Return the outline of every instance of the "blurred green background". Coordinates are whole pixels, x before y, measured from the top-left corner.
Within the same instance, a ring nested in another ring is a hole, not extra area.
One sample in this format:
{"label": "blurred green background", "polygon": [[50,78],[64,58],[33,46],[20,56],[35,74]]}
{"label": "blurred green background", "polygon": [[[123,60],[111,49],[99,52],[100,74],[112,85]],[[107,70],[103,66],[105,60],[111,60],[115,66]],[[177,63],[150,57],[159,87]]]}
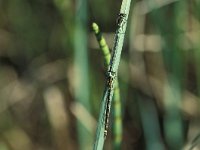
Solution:
{"label": "blurred green background", "polygon": [[[97,22],[111,50],[114,42],[114,35],[116,28],[116,20],[120,10],[121,0],[75,0],[0,0],[0,150],[74,150],[78,149],[85,150],[92,149],[95,137],[95,133],[105,82],[105,69],[103,57],[94,34],[91,28],[92,22]],[[122,142],[118,148],[114,148],[113,141],[115,134],[113,130],[115,116],[111,112],[110,125],[104,149],[145,150],[196,150],[200,149],[199,135],[200,131],[200,98],[200,71],[199,67],[200,61],[200,0],[132,0],[131,7],[118,75],[121,95],[122,114],[120,118],[123,125]]]}

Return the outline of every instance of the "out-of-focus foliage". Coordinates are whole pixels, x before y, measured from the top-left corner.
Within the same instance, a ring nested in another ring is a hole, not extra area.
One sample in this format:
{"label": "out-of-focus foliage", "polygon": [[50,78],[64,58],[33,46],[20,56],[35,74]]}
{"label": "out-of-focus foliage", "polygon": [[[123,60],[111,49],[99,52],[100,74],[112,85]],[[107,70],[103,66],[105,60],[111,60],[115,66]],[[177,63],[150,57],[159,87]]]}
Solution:
{"label": "out-of-focus foliage", "polygon": [[[93,21],[97,22],[101,29],[110,49],[112,49],[116,27],[116,20],[121,4],[121,0],[88,0],[86,9],[85,37],[77,50],[76,40],[77,18],[82,5],[79,0],[74,1],[70,0],[0,0],[0,150],[52,150],[81,149],[80,138],[83,142],[86,135],[81,135],[77,126],[78,121],[93,141],[105,80],[105,68],[102,54],[98,49],[98,44],[90,28]],[[131,6],[130,17],[121,59],[118,78],[121,95],[121,100],[123,119],[122,149],[146,149],[150,150],[159,149],[180,149],[191,150],[199,148],[200,117],[199,106],[200,80],[200,71],[199,67],[200,59],[200,0],[134,0]],[[88,88],[89,92],[86,105],[76,99],[77,85],[81,85],[82,90],[85,84],[80,77],[84,77],[75,66],[75,54],[80,54],[82,48],[86,48],[87,54],[79,56],[88,62],[87,69]],[[110,127],[104,149],[111,149],[113,140],[112,127],[114,122],[111,116]],[[91,150],[94,145],[86,144]]]}

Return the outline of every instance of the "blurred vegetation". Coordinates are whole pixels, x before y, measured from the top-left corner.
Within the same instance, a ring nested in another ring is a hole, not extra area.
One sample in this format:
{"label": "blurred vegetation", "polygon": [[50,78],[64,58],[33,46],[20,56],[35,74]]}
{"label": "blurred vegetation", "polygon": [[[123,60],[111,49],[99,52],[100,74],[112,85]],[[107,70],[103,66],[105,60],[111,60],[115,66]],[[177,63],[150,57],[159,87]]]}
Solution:
{"label": "blurred vegetation", "polygon": [[[116,19],[120,10],[121,1],[92,0],[88,1],[80,0],[75,1],[69,0],[0,0],[0,150],[61,150],[92,149],[96,127],[105,80],[105,69],[102,52],[98,51],[99,47],[91,27],[93,21],[97,22],[101,29],[110,49],[112,49],[116,27]],[[123,128],[121,149],[159,150],[167,149],[172,150],[193,150],[200,149],[199,135],[200,131],[200,71],[199,67],[200,61],[200,0],[136,0],[132,2],[127,31],[118,75],[122,109],[122,120]],[[110,127],[104,149],[114,149],[113,144],[115,138],[113,132],[114,116],[111,116]]]}

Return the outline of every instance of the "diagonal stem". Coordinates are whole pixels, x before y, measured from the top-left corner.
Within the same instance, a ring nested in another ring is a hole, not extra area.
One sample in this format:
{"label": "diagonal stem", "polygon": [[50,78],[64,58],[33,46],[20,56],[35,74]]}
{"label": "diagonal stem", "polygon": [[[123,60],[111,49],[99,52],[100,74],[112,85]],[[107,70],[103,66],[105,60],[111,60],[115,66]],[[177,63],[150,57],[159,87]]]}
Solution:
{"label": "diagonal stem", "polygon": [[109,117],[112,99],[113,97],[115,82],[117,75],[118,68],[120,60],[122,48],[124,40],[125,31],[126,31],[127,22],[130,6],[131,0],[123,0],[122,3],[120,13],[117,20],[117,29],[116,31],[114,44],[113,51],[111,59],[107,73],[107,79],[104,92],[101,106],[99,119],[96,133],[96,137],[93,149],[96,150],[102,150],[103,148],[104,142],[106,138],[108,126]]}
{"label": "diagonal stem", "polygon": [[[114,149],[120,149],[122,138],[122,120],[121,107],[120,92],[118,80],[117,78],[115,85],[114,90],[113,106],[114,112],[114,122],[113,126],[114,136]],[[109,49],[109,48],[104,37],[103,37],[98,25],[95,23],[93,23],[92,26],[92,28],[95,34],[97,40],[99,44],[100,49],[103,55],[105,64],[105,67],[108,68],[111,56]],[[108,107],[107,105],[106,107]],[[108,103],[107,104],[108,106]]]}

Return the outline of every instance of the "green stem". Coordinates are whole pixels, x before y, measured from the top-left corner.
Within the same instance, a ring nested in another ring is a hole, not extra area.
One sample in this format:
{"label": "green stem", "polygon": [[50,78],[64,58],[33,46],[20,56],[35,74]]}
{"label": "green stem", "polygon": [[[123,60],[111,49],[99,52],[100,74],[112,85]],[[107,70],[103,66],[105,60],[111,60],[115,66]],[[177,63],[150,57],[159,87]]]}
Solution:
{"label": "green stem", "polygon": [[108,45],[107,45],[106,41],[102,35],[102,33],[100,31],[99,26],[95,23],[93,23],[92,26],[92,28],[94,32],[98,42],[100,48],[103,54],[105,63],[106,65],[106,67],[108,67],[110,60],[111,56]]}
{"label": "green stem", "polygon": [[96,137],[93,149],[96,150],[101,150],[103,149],[104,141],[106,138],[108,126],[109,115],[110,111],[111,103],[113,96],[114,89],[114,85],[117,75],[118,68],[120,60],[122,48],[124,40],[125,31],[126,31],[127,22],[130,6],[131,0],[123,0],[122,3],[120,12],[117,25],[118,25],[117,30],[115,36],[115,41],[113,49],[113,52],[107,73],[107,79],[103,96],[100,113],[97,129],[96,133]]}
{"label": "green stem", "polygon": [[[87,30],[87,2],[86,0],[78,0],[77,3],[77,7],[75,21],[74,43],[74,51],[75,49],[74,56],[74,61],[76,69],[76,78],[74,78],[78,81],[75,90],[75,95],[76,101],[84,106],[87,111],[91,112],[91,108],[89,98],[90,94],[89,85],[89,76],[88,72],[89,72],[87,48],[87,41],[88,37]],[[85,127],[80,120],[77,120],[77,128],[79,144],[79,148],[80,150],[84,150],[89,149],[89,145],[93,144],[92,143],[92,133],[88,132],[88,131]],[[87,120],[84,121],[87,122]]]}
{"label": "green stem", "polygon": [[[121,145],[122,137],[122,123],[121,106],[120,93],[118,80],[116,80],[116,82],[114,92],[114,100],[113,98],[114,104],[114,122],[113,126],[114,130],[114,149],[120,149]],[[95,23],[93,23],[92,26],[92,28],[94,32],[104,57],[104,60],[106,67],[107,68],[109,64],[111,56],[108,45],[107,45],[106,41],[102,35],[102,34],[97,24]]]}

